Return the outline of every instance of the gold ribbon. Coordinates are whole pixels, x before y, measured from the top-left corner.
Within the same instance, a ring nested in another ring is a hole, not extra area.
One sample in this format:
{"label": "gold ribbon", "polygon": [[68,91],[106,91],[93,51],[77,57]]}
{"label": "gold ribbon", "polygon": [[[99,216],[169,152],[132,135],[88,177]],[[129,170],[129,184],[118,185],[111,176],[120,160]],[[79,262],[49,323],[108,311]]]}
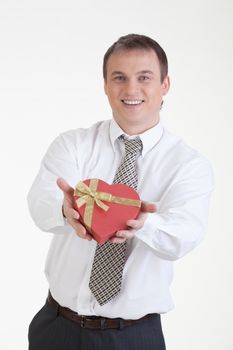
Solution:
{"label": "gold ribbon", "polygon": [[86,204],[83,220],[88,229],[91,230],[91,226],[94,207],[95,202],[101,209],[108,212],[109,206],[102,202],[104,201],[139,207],[141,206],[141,201],[139,200],[132,199],[114,196],[109,193],[105,192],[97,192],[98,183],[99,179],[91,179],[90,182],[89,187],[83,182],[81,181],[77,184],[74,191],[74,195],[80,197],[76,201],[78,208]]}

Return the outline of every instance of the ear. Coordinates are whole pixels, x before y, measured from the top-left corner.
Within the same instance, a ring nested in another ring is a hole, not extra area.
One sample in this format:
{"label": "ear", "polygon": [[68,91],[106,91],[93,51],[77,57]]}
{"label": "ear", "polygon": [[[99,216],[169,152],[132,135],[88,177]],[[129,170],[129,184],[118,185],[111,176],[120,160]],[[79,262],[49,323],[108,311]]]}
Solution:
{"label": "ear", "polygon": [[166,76],[162,84],[163,94],[164,95],[166,95],[168,93],[170,86],[170,80],[169,76]]}

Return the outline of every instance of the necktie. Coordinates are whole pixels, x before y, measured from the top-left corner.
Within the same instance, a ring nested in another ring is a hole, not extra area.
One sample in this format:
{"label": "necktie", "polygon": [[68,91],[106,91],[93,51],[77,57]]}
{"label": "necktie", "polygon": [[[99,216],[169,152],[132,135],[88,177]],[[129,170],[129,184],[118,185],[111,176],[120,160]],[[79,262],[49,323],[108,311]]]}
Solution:
{"label": "necktie", "polygon": [[[96,250],[93,263],[89,285],[90,289],[100,305],[103,305],[109,301],[120,292],[123,270],[125,262],[126,242],[118,244],[107,242],[103,244],[97,244]],[[142,140],[138,137],[134,139],[128,140],[122,135],[118,138],[125,143],[125,155],[115,175],[113,183],[120,183],[128,185],[136,190],[138,181],[136,169],[136,160],[142,149]]]}

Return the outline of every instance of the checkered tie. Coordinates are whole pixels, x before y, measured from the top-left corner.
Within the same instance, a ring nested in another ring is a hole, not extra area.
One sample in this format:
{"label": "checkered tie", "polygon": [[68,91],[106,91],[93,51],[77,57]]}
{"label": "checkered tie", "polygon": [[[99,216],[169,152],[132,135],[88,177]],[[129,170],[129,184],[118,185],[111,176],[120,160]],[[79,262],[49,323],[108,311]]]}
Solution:
{"label": "checkered tie", "polygon": [[[106,243],[97,245],[92,268],[89,286],[93,294],[100,305],[103,305],[109,301],[120,292],[123,270],[125,262],[126,242],[119,244],[107,242]],[[123,135],[118,138],[123,141],[125,145],[125,155],[115,175],[113,183],[120,183],[128,185],[136,190],[138,181],[136,169],[136,160],[142,149],[142,142],[139,137],[129,140],[125,139]]]}

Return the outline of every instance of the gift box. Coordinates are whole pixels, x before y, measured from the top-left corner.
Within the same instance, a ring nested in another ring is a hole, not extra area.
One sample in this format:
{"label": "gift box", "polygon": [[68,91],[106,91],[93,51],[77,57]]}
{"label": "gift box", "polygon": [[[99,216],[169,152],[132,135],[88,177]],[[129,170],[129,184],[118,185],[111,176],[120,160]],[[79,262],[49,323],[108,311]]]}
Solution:
{"label": "gift box", "polygon": [[73,205],[80,215],[80,220],[89,232],[97,242],[102,244],[104,243],[114,236],[117,231],[127,229],[126,222],[130,219],[135,219],[140,211],[141,202],[139,196],[135,190],[127,185],[123,184],[109,184],[99,179],[86,179],[88,180],[80,181],[75,187],[73,199]]}

